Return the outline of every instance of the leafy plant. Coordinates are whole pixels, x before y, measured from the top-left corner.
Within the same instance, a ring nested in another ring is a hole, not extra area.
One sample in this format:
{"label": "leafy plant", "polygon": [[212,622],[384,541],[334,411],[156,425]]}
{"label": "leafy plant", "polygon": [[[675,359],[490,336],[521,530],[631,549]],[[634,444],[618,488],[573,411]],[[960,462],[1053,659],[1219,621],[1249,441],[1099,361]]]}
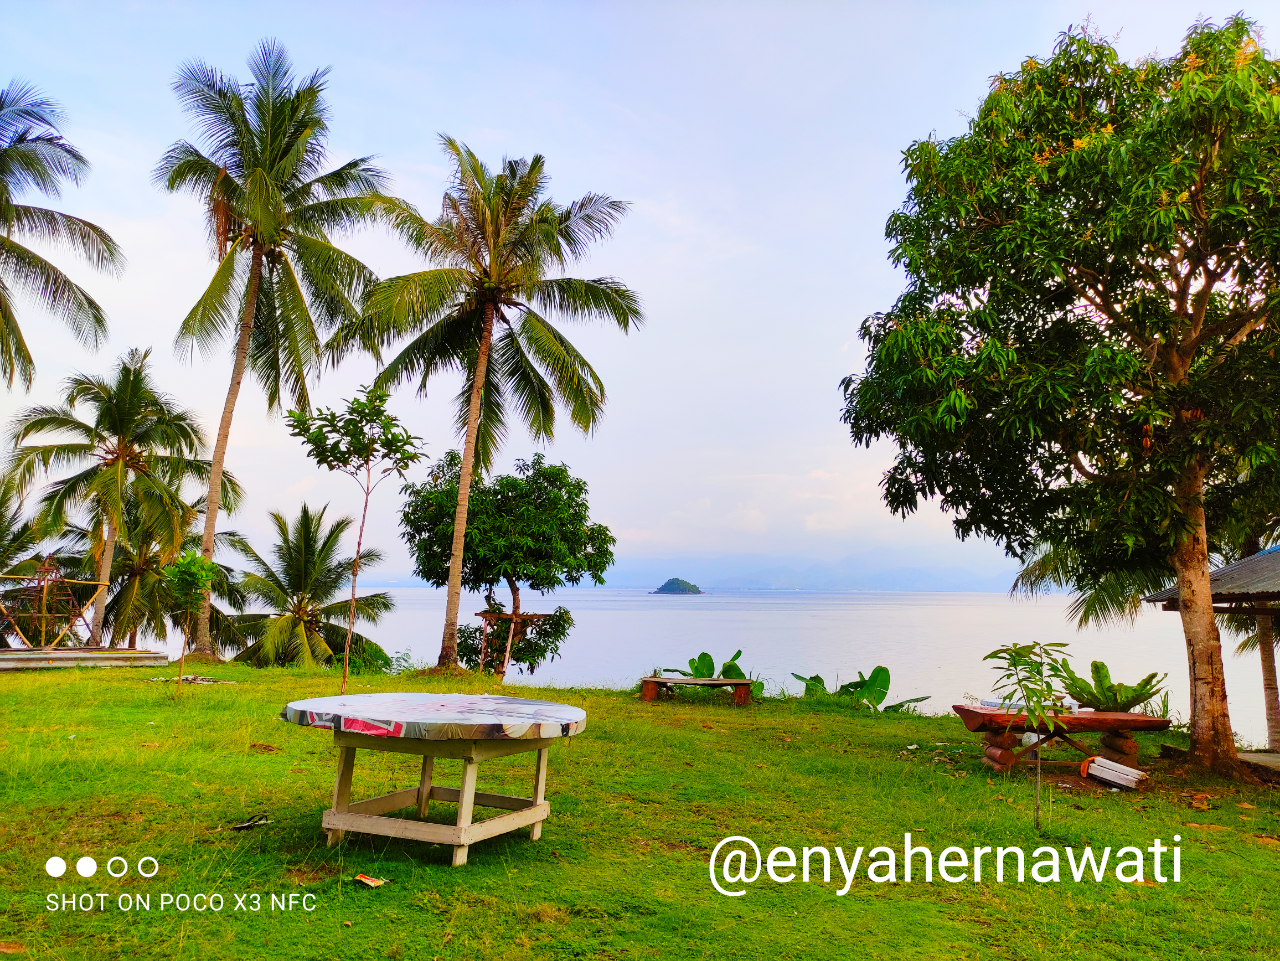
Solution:
{"label": "leafy plant", "polygon": [[1171,712],[1168,692],[1166,690],[1157,702],[1154,697],[1140,705],[1141,712],[1150,716],[1158,717],[1167,719],[1171,717]]}
{"label": "leafy plant", "polygon": [[890,672],[885,666],[876,666],[868,677],[859,672],[859,680],[845,683],[833,692],[828,692],[823,678],[819,675],[806,677],[793,673],[793,677],[805,684],[804,697],[827,696],[848,697],[853,700],[855,708],[865,707],[883,713],[897,713],[910,705],[928,700],[928,696],[912,698],[881,708],[890,686]]}
{"label": "leafy plant", "polygon": [[[351,594],[348,610],[347,634],[344,642],[343,671],[340,694],[345,694],[351,654],[351,642],[356,617],[357,585],[364,531],[371,493],[392,474],[403,479],[407,468],[420,459],[419,438],[409,433],[385,407],[390,395],[384,390],[363,387],[364,398],[352,398],[343,412],[320,408],[315,414],[294,410],[288,413],[292,434],[302,439],[311,458],[321,466],[347,474],[359,484],[364,496],[362,512],[351,576]],[[380,466],[377,475],[372,471],[375,465]]]}
{"label": "leafy plant", "polygon": [[[1033,731],[1045,725],[1052,731],[1063,725],[1057,718],[1058,698],[1054,683],[1060,666],[1066,662],[1064,656],[1058,664],[1053,659],[1054,654],[1061,654],[1067,645],[1061,642],[1047,644],[1036,642],[1027,644],[1011,644],[989,653],[983,660],[995,660],[1003,663],[1003,671],[994,688],[1002,696],[1001,707],[1006,708],[1019,701],[1026,716],[1026,726]],[[1036,750],[1036,783],[1035,826],[1040,829],[1041,751]],[[1014,725],[1011,717],[1009,728]]]}
{"label": "leafy plant", "polygon": [[1093,661],[1091,665],[1092,685],[1073,671],[1065,658],[1061,658],[1054,666],[1053,671],[1061,681],[1066,693],[1082,705],[1101,711],[1126,712],[1151,700],[1163,690],[1161,685],[1168,675],[1157,676],[1154,672],[1133,686],[1112,682],[1107,666],[1102,661]]}
{"label": "leafy plant", "polygon": [[728,679],[748,679],[746,675],[737,664],[737,659],[743,653],[739,649],[731,658],[724,662],[719,672],[716,672],[715,661],[709,653],[703,652],[695,659],[689,659],[689,671],[678,668],[662,668],[661,672],[670,672],[691,678],[708,679],[718,677]]}
{"label": "leafy plant", "polygon": [[180,691],[185,659],[186,649],[192,639],[203,598],[210,589],[219,572],[217,564],[194,551],[187,551],[175,560],[173,564],[163,569],[163,576],[168,586],[175,612],[180,612],[185,638],[180,656],[179,671],[175,695]]}

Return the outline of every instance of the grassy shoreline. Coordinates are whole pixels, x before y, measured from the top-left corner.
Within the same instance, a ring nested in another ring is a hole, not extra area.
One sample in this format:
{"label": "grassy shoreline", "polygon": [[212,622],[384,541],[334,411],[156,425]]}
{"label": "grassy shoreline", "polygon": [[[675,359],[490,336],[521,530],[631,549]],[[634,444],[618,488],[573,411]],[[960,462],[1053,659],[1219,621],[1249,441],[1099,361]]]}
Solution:
{"label": "grassy shoreline", "polygon": [[[1042,838],[1031,826],[1032,778],[991,776],[980,763],[981,745],[954,717],[860,716],[830,705],[777,700],[735,710],[724,695],[643,704],[631,692],[507,687],[508,692],[577,704],[589,712],[586,733],[552,749],[548,790],[553,812],[538,843],[523,831],[477,844],[465,869],[450,869],[447,848],[358,835],[327,849],[318,822],[331,794],[335,754],[329,734],[275,720],[286,700],[337,693],[330,673],[200,665],[200,673],[238,683],[184,687],[180,697],[151,670],[73,670],[2,677],[0,878],[8,898],[0,921],[0,944],[19,944],[33,958],[831,958],[1199,958],[1280,957],[1272,923],[1280,904],[1280,831],[1276,791],[1175,774],[1172,762],[1151,760],[1153,790],[1137,794],[1053,788],[1052,815]],[[766,853],[772,846],[900,846],[905,831],[937,853],[946,845],[1125,846],[1182,835],[1182,882],[1175,884],[1072,883],[1065,869],[1063,883],[871,883],[861,876],[842,897],[837,867],[831,884],[756,882],[742,898],[723,898],[709,886],[707,859],[720,837],[752,836]],[[415,758],[361,755],[353,799],[416,783]],[[354,677],[354,690],[498,690],[488,680],[398,677]],[[480,788],[527,794],[533,766],[527,756],[482,764]],[[233,894],[285,895],[314,893],[315,910],[234,912]],[[158,894],[216,892],[227,900],[222,912],[157,912]],[[50,894],[108,893],[106,911],[47,911]],[[107,877],[105,863],[117,854],[131,863],[150,855],[161,864],[155,879]],[[95,877],[47,877],[43,862],[55,853],[71,864],[84,854],[99,861]],[[116,911],[119,893],[153,893],[150,913]],[[246,833],[228,828],[259,813],[275,823]],[[375,891],[350,883],[361,872],[392,880]],[[447,821],[453,805],[438,804],[431,817]],[[1141,738],[1146,763],[1160,739]],[[454,766],[442,761],[442,780],[457,782]]]}

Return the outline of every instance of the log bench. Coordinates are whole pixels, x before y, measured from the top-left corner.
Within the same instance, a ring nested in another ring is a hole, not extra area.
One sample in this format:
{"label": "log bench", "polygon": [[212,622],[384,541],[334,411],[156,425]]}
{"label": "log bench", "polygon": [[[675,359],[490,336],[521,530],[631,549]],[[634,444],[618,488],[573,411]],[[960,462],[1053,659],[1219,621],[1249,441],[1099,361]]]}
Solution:
{"label": "log bench", "polygon": [[748,706],[751,702],[751,688],[754,681],[747,679],[663,677],[649,676],[641,679],[641,700],[647,702],[656,700],[661,690],[670,690],[673,686],[728,687],[733,688],[733,697],[735,706]]}
{"label": "log bench", "polygon": [[[1158,731],[1169,729],[1172,720],[1138,713],[1089,711],[1057,716],[1057,727],[1051,728],[1046,724],[1030,725],[1025,713],[1016,710],[953,704],[953,710],[962,720],[969,731],[985,734],[984,763],[1002,774],[1023,761],[1029,752],[1054,739],[1061,740],[1087,757],[1098,756],[1137,769],[1138,744],[1130,732],[1135,730]],[[1101,732],[1101,747],[1092,750],[1079,743],[1072,735],[1085,732]],[[1022,734],[1032,730],[1040,736],[1035,743],[1014,750],[1021,745]],[[1041,760],[1043,765],[1079,767],[1077,761]]]}

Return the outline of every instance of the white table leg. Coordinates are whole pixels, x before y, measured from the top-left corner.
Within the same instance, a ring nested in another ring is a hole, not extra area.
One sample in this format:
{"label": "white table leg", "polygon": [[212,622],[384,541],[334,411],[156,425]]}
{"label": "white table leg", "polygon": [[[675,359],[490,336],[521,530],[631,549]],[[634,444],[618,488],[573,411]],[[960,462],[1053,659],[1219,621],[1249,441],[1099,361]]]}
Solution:
{"label": "white table leg", "polygon": [[[534,783],[533,800],[534,805],[542,803],[545,798],[548,756],[548,748],[538,749]],[[530,826],[530,839],[534,841],[539,840],[541,835],[543,822],[539,821]]]}
{"label": "white table leg", "polygon": [[[470,758],[463,758],[464,765],[458,805],[457,828],[462,829],[469,827],[472,823],[477,775],[477,762]],[[469,845],[456,845],[453,851],[452,866],[461,866],[466,864],[468,855]]]}
{"label": "white table leg", "polygon": [[434,758],[429,755],[424,755],[422,761],[420,784],[418,789],[417,806],[417,818],[425,819],[428,812],[432,780]]}
{"label": "white table leg", "polygon": [[[349,808],[351,785],[356,751],[355,747],[339,747],[338,770],[334,789],[332,810],[336,812],[346,812]],[[343,830],[331,829],[327,833],[328,837],[327,846],[332,846],[342,840],[344,834]]]}

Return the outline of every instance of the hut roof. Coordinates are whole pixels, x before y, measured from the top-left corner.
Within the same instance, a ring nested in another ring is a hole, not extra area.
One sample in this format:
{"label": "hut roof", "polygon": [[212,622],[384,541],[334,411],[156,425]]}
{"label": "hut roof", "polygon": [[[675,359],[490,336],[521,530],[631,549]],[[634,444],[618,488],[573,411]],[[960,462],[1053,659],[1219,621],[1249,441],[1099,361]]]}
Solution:
{"label": "hut roof", "polygon": [[[1270,601],[1280,599],[1280,547],[1275,547],[1248,557],[1212,572],[1210,581],[1213,603],[1228,602]],[[1148,603],[1177,602],[1178,588],[1174,586],[1143,598]]]}

